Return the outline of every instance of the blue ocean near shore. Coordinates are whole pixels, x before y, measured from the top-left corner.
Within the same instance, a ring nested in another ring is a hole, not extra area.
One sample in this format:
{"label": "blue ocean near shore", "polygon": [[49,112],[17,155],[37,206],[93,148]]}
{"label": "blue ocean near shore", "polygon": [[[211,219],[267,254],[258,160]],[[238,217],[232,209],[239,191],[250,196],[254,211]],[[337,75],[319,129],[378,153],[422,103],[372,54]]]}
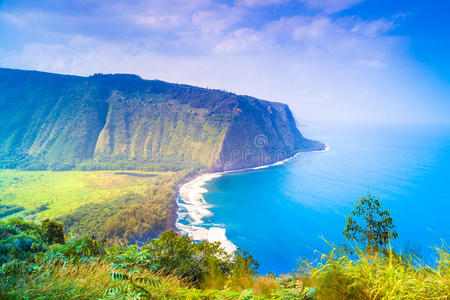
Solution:
{"label": "blue ocean near shore", "polygon": [[226,236],[237,246],[249,251],[260,264],[260,272],[286,273],[297,267],[300,260],[306,259],[310,261],[320,258],[320,252],[327,252],[330,248],[323,239],[336,244],[343,243],[342,231],[346,223],[345,216],[349,214],[356,200],[370,192],[380,198],[383,206],[391,212],[400,237],[392,245],[401,252],[408,248],[421,255],[426,262],[433,262],[433,247],[440,246],[443,240],[450,242],[450,194],[448,190],[450,179],[450,128],[434,126],[404,126],[400,127],[338,126],[324,125],[301,129],[305,136],[323,141],[329,145],[330,151],[303,153],[285,164],[257,170],[229,173],[208,182],[203,186],[209,191],[202,196],[211,207],[212,216],[205,218],[205,224],[226,227]]}

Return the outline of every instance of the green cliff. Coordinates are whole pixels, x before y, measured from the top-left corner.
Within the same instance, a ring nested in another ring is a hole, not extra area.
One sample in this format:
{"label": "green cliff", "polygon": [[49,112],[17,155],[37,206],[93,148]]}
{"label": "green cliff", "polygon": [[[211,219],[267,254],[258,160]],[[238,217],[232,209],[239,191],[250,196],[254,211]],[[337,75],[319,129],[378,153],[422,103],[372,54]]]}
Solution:
{"label": "green cliff", "polygon": [[219,171],[252,167],[275,162],[288,157],[299,151],[323,149],[322,143],[305,139],[298,130],[293,117],[287,105],[265,101],[225,92],[153,80],[144,80],[137,76],[122,74],[106,75],[98,74],[88,77],[62,75],[33,71],[0,69],[0,112],[2,121],[0,125],[0,167],[7,168],[70,170],[68,169],[181,169],[187,167],[205,167],[215,171]]}

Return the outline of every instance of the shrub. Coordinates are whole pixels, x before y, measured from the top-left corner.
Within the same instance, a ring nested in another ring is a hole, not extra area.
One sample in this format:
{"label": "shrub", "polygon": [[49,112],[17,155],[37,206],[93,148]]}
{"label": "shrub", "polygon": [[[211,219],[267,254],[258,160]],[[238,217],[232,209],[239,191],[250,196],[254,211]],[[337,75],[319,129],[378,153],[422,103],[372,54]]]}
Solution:
{"label": "shrub", "polygon": [[104,246],[101,242],[86,237],[86,238],[72,240],[64,244],[56,244],[51,246],[45,254],[43,261],[48,263],[69,262],[77,262],[82,260],[91,259],[97,259],[103,257],[106,253]]}
{"label": "shrub", "polygon": [[43,221],[41,226],[47,241],[50,244],[58,243],[60,244],[64,244],[65,242],[63,227],[63,224],[59,222],[52,221],[48,219],[47,219]]}
{"label": "shrub", "polygon": [[[180,235],[174,231],[170,230],[163,233],[158,239],[154,239],[141,249],[147,251],[152,256],[156,268],[166,274],[172,274],[185,279],[192,283],[196,286],[200,286],[213,276],[216,278],[238,278],[244,276],[252,276],[256,274],[255,270],[258,265],[249,254],[243,251],[238,251],[231,255],[226,252],[220,247],[220,243],[212,243],[205,241],[195,242],[189,237]],[[226,283],[223,279],[222,284]]]}
{"label": "shrub", "polygon": [[0,264],[14,259],[25,260],[29,260],[33,259],[36,253],[45,251],[47,249],[48,245],[45,238],[45,233],[39,225],[18,219],[11,219],[5,222],[0,222]]}

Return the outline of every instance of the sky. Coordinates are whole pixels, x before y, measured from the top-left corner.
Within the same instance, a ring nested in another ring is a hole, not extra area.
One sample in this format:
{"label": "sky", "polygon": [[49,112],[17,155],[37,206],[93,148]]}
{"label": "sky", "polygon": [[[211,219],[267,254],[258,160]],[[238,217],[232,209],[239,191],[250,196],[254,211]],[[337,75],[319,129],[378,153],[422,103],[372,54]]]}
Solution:
{"label": "sky", "polygon": [[380,123],[395,124],[450,123],[450,5],[450,1],[426,0],[253,0],[42,0],[0,0],[0,67],[29,69],[67,74],[88,75],[96,73],[134,73],[146,79],[156,79],[224,90],[289,104],[301,126],[324,121],[354,123]]}

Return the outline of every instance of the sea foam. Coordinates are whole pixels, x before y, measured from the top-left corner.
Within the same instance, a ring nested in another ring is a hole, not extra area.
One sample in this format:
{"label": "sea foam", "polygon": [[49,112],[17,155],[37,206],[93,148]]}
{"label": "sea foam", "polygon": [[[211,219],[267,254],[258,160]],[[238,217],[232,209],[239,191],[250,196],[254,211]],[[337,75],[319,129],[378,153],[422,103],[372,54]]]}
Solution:
{"label": "sea foam", "polygon": [[[213,215],[210,209],[211,205],[204,200],[203,194],[209,191],[204,186],[206,183],[227,173],[262,169],[277,165],[281,165],[298,156],[300,152],[291,157],[268,165],[266,165],[252,168],[215,173],[209,173],[201,175],[190,181],[182,185],[179,190],[177,218],[176,226],[182,234],[186,234],[196,240],[206,240],[212,242],[220,242],[224,250],[232,254],[237,248],[226,236],[226,231],[225,226],[219,228],[217,224],[205,223],[204,219]],[[328,151],[329,148],[327,144],[325,149],[319,151]]]}
{"label": "sea foam", "polygon": [[195,179],[184,184],[179,190],[178,203],[178,218],[176,226],[182,234],[187,234],[195,240],[206,240],[212,242],[220,242],[225,251],[232,253],[237,249],[235,245],[226,238],[226,229],[221,227],[216,227],[211,224],[205,223],[205,218],[212,216],[211,207],[203,198],[203,194],[207,192],[207,189],[203,187],[207,182],[222,175],[218,173],[212,173],[208,174],[204,174],[195,178]]}

